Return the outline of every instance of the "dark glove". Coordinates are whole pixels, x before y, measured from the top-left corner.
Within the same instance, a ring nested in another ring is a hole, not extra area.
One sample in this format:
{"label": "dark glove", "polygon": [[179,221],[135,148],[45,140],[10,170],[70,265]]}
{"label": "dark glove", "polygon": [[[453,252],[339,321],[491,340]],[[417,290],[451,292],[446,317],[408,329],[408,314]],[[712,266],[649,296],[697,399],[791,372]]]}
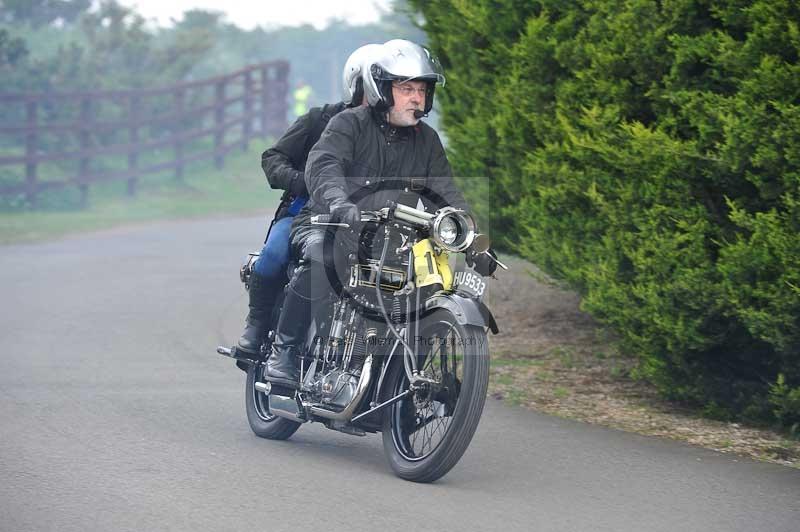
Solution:
{"label": "dark glove", "polygon": [[467,253],[466,257],[466,261],[469,266],[473,268],[476,272],[482,276],[491,276],[495,271],[498,265],[495,260],[497,256],[493,250],[489,249],[488,252],[476,254],[472,252]]}
{"label": "dark glove", "polygon": [[361,215],[360,211],[356,205],[348,201],[337,199],[330,203],[329,210],[333,222],[348,224],[352,230],[356,231],[359,227],[361,223]]}

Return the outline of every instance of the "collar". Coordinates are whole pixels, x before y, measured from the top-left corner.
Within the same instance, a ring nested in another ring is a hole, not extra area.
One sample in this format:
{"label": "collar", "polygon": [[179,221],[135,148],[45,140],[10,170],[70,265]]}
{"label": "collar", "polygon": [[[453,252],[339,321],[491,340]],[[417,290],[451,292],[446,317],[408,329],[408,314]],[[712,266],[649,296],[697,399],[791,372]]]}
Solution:
{"label": "collar", "polygon": [[387,118],[387,112],[382,112],[377,110],[373,107],[371,107],[372,115],[377,124],[386,137],[398,139],[405,139],[420,131],[420,127],[419,123],[413,126],[394,126],[388,123]]}

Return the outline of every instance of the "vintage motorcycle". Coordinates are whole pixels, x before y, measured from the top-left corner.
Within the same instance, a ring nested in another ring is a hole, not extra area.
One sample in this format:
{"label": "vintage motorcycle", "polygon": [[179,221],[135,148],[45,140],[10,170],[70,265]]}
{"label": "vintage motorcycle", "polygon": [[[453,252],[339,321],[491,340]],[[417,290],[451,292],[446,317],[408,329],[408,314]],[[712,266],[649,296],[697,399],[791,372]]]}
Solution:
{"label": "vintage motorcycle", "polygon": [[[359,236],[359,253],[348,257],[344,275],[328,305],[318,305],[299,362],[299,389],[293,390],[265,381],[266,363],[236,361],[246,372],[246,412],[252,431],[261,438],[288,439],[303,423],[320,422],[329,428],[353,435],[381,432],[385,453],[394,472],[403,479],[429,483],[445,475],[460,459],[472,439],[483,411],[489,375],[488,331],[499,332],[492,314],[482,300],[487,283],[473,271],[452,271],[450,255],[488,253],[489,238],[476,232],[475,222],[467,213],[448,206],[433,214],[397,203],[380,210],[361,212],[366,229]],[[334,227],[346,224],[331,223],[329,215],[314,216],[311,223]],[[252,254],[240,273],[245,284],[257,255]],[[274,335],[268,334],[261,352],[268,353]],[[218,347],[218,353],[231,357],[231,348]]]}

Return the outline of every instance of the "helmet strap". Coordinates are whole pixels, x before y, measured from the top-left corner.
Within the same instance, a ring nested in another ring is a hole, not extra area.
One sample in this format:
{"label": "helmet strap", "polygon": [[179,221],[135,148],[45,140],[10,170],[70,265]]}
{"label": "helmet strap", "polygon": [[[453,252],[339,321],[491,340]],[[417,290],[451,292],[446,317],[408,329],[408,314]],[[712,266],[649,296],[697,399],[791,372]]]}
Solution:
{"label": "helmet strap", "polygon": [[427,87],[426,92],[426,97],[424,111],[426,117],[432,109],[434,98],[436,83],[431,81],[426,82]]}
{"label": "helmet strap", "polygon": [[359,78],[356,81],[355,89],[351,98],[350,102],[348,103],[348,107],[358,107],[361,105],[364,95],[363,80]]}
{"label": "helmet strap", "polygon": [[382,97],[382,101],[377,104],[376,107],[383,112],[387,112],[394,104],[393,94],[392,89],[392,80],[378,80],[378,86],[380,93]]}

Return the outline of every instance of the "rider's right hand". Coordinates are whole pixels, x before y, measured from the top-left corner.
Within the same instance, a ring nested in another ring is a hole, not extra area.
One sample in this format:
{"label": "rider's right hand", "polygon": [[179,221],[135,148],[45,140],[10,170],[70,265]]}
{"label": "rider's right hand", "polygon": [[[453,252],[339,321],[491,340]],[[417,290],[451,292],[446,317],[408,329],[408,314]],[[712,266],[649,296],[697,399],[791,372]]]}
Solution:
{"label": "rider's right hand", "polygon": [[360,211],[356,205],[346,200],[336,200],[330,203],[329,211],[332,217],[332,221],[339,223],[345,223],[349,225],[351,229],[356,229],[361,221],[361,215]]}
{"label": "rider's right hand", "polygon": [[482,276],[487,277],[493,275],[498,265],[496,260],[497,256],[493,250],[490,249],[485,252],[476,254],[472,252],[468,252],[466,255],[466,259],[467,265],[473,267],[474,270]]}

